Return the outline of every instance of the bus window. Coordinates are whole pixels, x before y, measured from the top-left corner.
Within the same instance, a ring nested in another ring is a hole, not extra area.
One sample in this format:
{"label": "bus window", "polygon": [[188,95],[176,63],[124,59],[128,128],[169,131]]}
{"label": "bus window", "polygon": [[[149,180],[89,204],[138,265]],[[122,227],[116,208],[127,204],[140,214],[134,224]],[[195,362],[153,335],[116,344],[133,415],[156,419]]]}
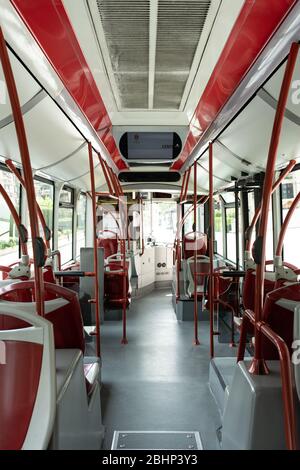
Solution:
{"label": "bus window", "polygon": [[217,244],[217,253],[220,255],[225,256],[224,250],[223,239],[223,233],[224,227],[223,214],[221,204],[220,202],[215,202],[214,218],[215,240]]}
{"label": "bus window", "polygon": [[[300,254],[296,248],[300,233],[300,205],[298,204],[293,214],[287,229],[284,241],[283,250],[283,254],[284,260],[300,267]],[[292,172],[288,177],[287,176],[281,186],[282,214],[282,220],[284,220],[293,201],[300,189],[300,170]]]}
{"label": "bus window", "polygon": [[[46,180],[42,178],[36,177],[34,181],[35,190],[36,194],[36,199],[43,213],[47,227],[52,231],[53,229],[54,205],[54,187],[53,183]],[[41,224],[40,226],[40,234],[43,234]]]}
{"label": "bus window", "polygon": [[184,206],[184,216],[189,210],[189,214],[185,220],[184,227],[184,232],[185,234],[193,231],[194,215],[193,209],[192,207],[193,205],[189,203],[185,203]]}
{"label": "bus window", "polygon": [[[10,212],[2,196],[0,194],[0,264],[6,266],[18,260],[19,258],[19,238],[16,226],[13,220]],[[20,186],[16,178],[12,173],[1,168],[0,171],[0,182],[8,194],[18,212],[20,207]]]}
{"label": "bus window", "polygon": [[268,221],[266,239],[266,260],[273,260],[274,255],[274,251],[273,247],[274,243],[273,233],[273,219],[272,208],[272,204],[270,204],[270,206],[268,216]]}
{"label": "bus window", "polygon": [[225,207],[226,229],[226,234],[227,254],[227,258],[231,261],[236,262],[236,227],[235,225],[236,223],[235,208],[231,207],[227,207],[226,209]]}
{"label": "bus window", "polygon": [[82,193],[79,196],[77,204],[77,221],[76,244],[76,257],[79,257],[80,253],[80,248],[85,246],[86,238],[86,195]]}
{"label": "bus window", "polygon": [[73,259],[73,226],[74,204],[74,191],[70,188],[63,188],[60,195],[59,207],[58,216],[58,248],[61,253],[61,257],[62,265]]}
{"label": "bus window", "polygon": [[173,243],[176,234],[177,214],[177,204],[175,201],[169,202],[160,201],[158,202],[152,202],[152,232],[155,242],[160,244]]}
{"label": "bus window", "polygon": [[254,192],[250,192],[249,194],[248,192],[248,209],[249,225],[250,225],[253,219],[255,212],[255,201]]}
{"label": "bus window", "polygon": [[151,205],[151,201],[145,201],[143,204],[143,228],[144,238],[146,241],[152,237],[152,218]]}

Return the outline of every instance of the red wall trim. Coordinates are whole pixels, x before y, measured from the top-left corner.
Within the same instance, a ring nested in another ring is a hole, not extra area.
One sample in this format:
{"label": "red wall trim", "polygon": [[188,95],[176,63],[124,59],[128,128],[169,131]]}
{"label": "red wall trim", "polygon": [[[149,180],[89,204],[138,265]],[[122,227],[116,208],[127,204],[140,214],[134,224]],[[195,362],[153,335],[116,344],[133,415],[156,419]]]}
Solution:
{"label": "red wall trim", "polygon": [[179,170],[182,166],[205,130],[209,127],[255,61],[282,21],[297,0],[246,0],[235,23],[223,50],[197,106],[190,124],[190,132],[182,152],[172,166],[172,170]]}
{"label": "red wall trim", "polygon": [[127,168],[126,164],[121,158],[111,132],[112,124],[91,71],[88,66],[70,21],[65,10],[61,0],[10,0],[13,5],[50,62],[64,84],[66,88],[79,106],[97,132],[99,129],[108,128],[108,131],[98,133],[119,169]]}

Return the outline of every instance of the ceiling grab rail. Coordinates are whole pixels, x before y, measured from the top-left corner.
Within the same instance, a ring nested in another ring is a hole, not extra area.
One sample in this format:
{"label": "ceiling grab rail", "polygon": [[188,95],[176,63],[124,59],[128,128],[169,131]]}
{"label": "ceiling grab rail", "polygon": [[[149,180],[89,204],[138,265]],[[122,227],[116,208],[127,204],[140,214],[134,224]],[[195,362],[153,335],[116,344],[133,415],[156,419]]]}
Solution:
{"label": "ceiling grab rail", "polygon": [[88,146],[88,150],[90,173],[91,188],[92,210],[92,218],[94,250],[94,274],[95,298],[91,301],[95,306],[95,314],[96,328],[95,332],[96,342],[96,353],[99,358],[101,354],[100,315],[100,306],[99,285],[98,262],[97,232],[96,198],[95,183],[95,178],[93,158],[93,150],[92,145],[89,141]]}
{"label": "ceiling grab rail", "polygon": [[291,46],[281,87],[278,103],[276,111],[270,143],[262,196],[261,213],[258,235],[253,247],[253,256],[256,266],[255,293],[256,291],[254,313],[255,311],[255,337],[254,356],[249,369],[250,373],[261,375],[269,372],[265,361],[263,357],[261,329],[256,328],[256,324],[262,320],[262,316],[264,295],[265,264],[266,236],[270,203],[277,153],[287,100],[299,49],[299,44],[293,43]]}
{"label": "ceiling grab rail", "polygon": [[106,183],[107,183],[109,193],[112,195],[113,193],[113,191],[111,183],[108,175],[107,170],[105,163],[102,158],[99,152],[98,154],[98,158],[104,175]]}
{"label": "ceiling grab rail", "polygon": [[26,264],[29,263],[28,253],[27,242],[27,230],[23,224],[21,222],[19,215],[14,206],[8,194],[2,185],[1,183],[0,185],[0,192],[4,199],[9,209],[15,224],[17,228],[20,240],[21,250],[22,254],[26,260]]}
{"label": "ceiling grab rail", "polygon": [[[252,219],[251,223],[245,232],[245,242],[246,240],[245,249],[245,261],[251,259],[252,238],[255,226],[260,216],[261,212],[261,203],[257,208]],[[271,193],[272,195],[284,179],[292,170],[296,164],[296,160],[291,160],[286,167],[280,174],[277,180],[273,183]]]}
{"label": "ceiling grab rail", "polygon": [[42,270],[45,259],[45,248],[43,240],[39,235],[39,229],[37,215],[37,208],[33,178],[29,152],[24,124],[17,90],[8,54],[7,48],[1,27],[0,28],[0,58],[11,104],[15,127],[20,153],[23,171],[27,187],[27,195],[29,216],[31,231],[33,250],[35,285],[35,296],[37,313],[44,317],[44,288]]}
{"label": "ceiling grab rail", "polygon": [[181,187],[180,196],[179,198],[180,204],[183,200],[183,196],[185,188],[185,183],[187,176],[187,171],[185,171],[183,177],[183,179]]}
{"label": "ceiling grab rail", "polygon": [[190,178],[192,167],[189,167],[186,180],[185,189],[184,191],[182,203],[186,201],[187,197],[188,187],[190,179]]}

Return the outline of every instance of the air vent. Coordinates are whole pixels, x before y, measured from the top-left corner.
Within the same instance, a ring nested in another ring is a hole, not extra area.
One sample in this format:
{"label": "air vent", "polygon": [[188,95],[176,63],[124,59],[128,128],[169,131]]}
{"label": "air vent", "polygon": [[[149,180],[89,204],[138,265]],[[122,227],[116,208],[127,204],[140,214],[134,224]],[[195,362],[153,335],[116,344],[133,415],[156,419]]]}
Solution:
{"label": "air vent", "polygon": [[149,29],[149,12],[150,4],[149,0],[97,0],[97,4],[106,41],[112,68],[119,94],[119,98],[122,108],[147,108],[148,104],[148,67]]}
{"label": "air vent", "polygon": [[199,60],[199,47],[204,48],[206,43],[200,40],[212,0],[95,0],[88,0],[89,7],[111,87],[114,94],[117,106],[120,110],[149,109],[177,110],[181,109],[183,98],[189,91],[186,86],[191,87],[197,68],[194,61],[196,51]]}
{"label": "air vent", "polygon": [[153,172],[149,172],[135,171],[137,172],[129,171],[123,171],[125,172],[120,172],[118,176],[119,180],[123,183],[158,183],[163,182],[172,183],[180,181],[181,176],[179,172],[173,171],[162,172],[158,171]]}
{"label": "air vent", "polygon": [[188,0],[178,1],[160,0],[158,10],[156,53],[155,82],[154,95],[154,108],[162,108],[179,109],[186,82],[188,78],[195,54],[200,38],[211,2],[203,0],[202,1]]}

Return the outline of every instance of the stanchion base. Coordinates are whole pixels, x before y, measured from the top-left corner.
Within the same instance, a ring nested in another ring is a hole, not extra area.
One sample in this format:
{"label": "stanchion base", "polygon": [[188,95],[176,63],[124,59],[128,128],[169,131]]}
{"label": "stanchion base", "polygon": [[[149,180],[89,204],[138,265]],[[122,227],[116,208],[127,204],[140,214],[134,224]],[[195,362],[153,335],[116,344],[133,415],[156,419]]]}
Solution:
{"label": "stanchion base", "polygon": [[255,375],[267,375],[269,374],[269,370],[266,363],[263,359],[259,359],[253,358],[249,368],[249,373]]}
{"label": "stanchion base", "polygon": [[128,342],[127,338],[123,338],[121,341],[121,344],[128,344]]}
{"label": "stanchion base", "polygon": [[200,343],[198,339],[196,339],[195,341],[194,339],[193,345],[195,346],[200,345]]}
{"label": "stanchion base", "polygon": [[236,343],[232,342],[230,343],[229,344],[230,349],[231,348],[235,348],[237,346]]}

